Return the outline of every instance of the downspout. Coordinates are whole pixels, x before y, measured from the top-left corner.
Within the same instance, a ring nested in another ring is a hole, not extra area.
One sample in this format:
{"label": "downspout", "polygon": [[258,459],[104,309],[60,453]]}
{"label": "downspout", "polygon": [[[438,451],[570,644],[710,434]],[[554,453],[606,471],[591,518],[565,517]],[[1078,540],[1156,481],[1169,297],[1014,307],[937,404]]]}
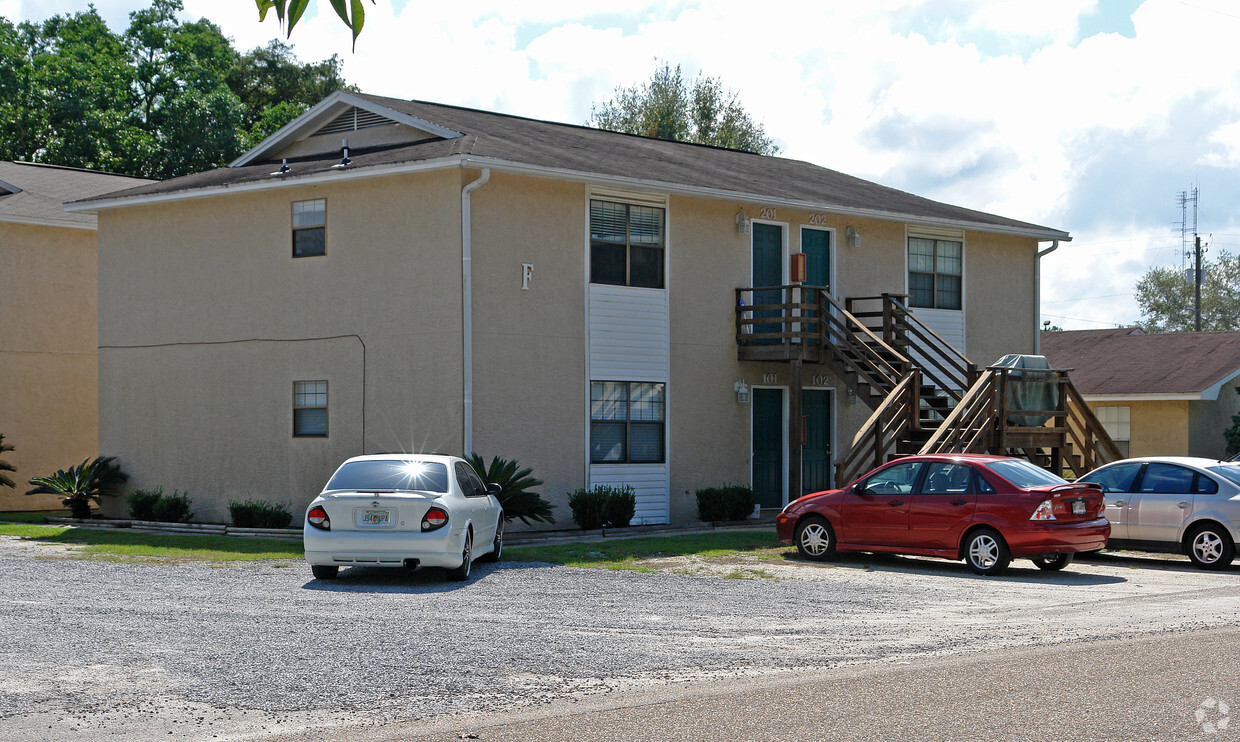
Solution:
{"label": "downspout", "polygon": [[463,382],[463,455],[467,457],[473,452],[473,381],[472,358],[472,252],[471,219],[471,192],[488,182],[490,175],[490,168],[483,168],[479,178],[464,186],[461,193],[462,205],[462,318]]}
{"label": "downspout", "polygon": [[1040,290],[1041,258],[1056,250],[1059,246],[1059,240],[1054,240],[1050,247],[1037,253],[1035,263],[1035,301],[1034,305],[1035,321],[1035,346],[1034,351],[1035,355],[1040,355],[1040,337],[1041,329],[1040,306]]}

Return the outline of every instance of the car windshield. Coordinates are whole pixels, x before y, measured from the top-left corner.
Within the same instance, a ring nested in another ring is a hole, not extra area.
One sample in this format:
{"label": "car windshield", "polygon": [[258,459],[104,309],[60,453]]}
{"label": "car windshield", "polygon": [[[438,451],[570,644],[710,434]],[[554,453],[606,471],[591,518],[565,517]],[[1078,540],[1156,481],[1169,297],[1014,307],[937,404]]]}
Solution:
{"label": "car windshield", "polygon": [[1207,467],[1207,470],[1224,478],[1236,485],[1240,485],[1240,465],[1222,465]]}
{"label": "car windshield", "polygon": [[1028,488],[1040,486],[1066,484],[1066,480],[1027,461],[1021,460],[1002,460],[990,462],[987,466],[993,471],[1014,485],[1020,488]]}
{"label": "car windshield", "polygon": [[416,490],[437,493],[448,493],[448,476],[446,467],[443,463],[394,459],[390,460],[369,460],[346,462],[332,477],[323,491]]}

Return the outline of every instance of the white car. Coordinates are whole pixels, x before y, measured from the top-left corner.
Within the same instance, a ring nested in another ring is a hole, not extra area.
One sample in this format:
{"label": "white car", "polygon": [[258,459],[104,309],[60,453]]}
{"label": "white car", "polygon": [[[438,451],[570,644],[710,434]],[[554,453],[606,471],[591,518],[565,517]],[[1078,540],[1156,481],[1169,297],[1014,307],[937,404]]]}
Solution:
{"label": "white car", "polygon": [[443,567],[453,579],[467,580],[475,557],[495,562],[502,554],[503,512],[496,495],[500,492],[499,484],[485,485],[467,461],[453,456],[409,454],[355,456],[342,464],[331,477],[321,494],[308,506],[303,529],[305,556],[316,579],[335,579],[341,566],[399,567],[414,569],[421,567]]}

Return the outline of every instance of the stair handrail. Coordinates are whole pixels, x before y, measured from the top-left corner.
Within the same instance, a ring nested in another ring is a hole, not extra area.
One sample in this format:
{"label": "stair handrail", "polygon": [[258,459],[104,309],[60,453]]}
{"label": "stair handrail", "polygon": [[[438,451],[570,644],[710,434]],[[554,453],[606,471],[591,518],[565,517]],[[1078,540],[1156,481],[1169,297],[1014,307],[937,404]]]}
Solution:
{"label": "stair handrail", "polygon": [[1121,452],[1083,396],[1071,381],[1067,373],[1063,371],[1061,384],[1066,396],[1064,407],[1067,412],[1067,428],[1075,448],[1082,452],[1081,464],[1084,471],[1076,471],[1076,466],[1072,467],[1077,476],[1083,476],[1099,466],[1124,458]]}
{"label": "stair handrail", "polygon": [[[908,357],[892,346],[859,321],[845,306],[824,288],[817,292],[823,304],[822,340],[824,349],[833,354],[837,361],[851,368],[871,386],[887,394],[907,375],[914,365]],[[843,346],[865,362],[867,366],[862,366],[847,354],[840,352]],[[898,366],[887,360],[884,353],[894,358]]]}
{"label": "stair handrail", "polygon": [[920,403],[920,371],[914,368],[900,380],[854,435],[849,450],[836,464],[836,485],[842,486],[852,481],[863,472],[882,463],[896,446],[902,436],[919,425]]}
{"label": "stair handrail", "polygon": [[962,396],[956,405],[921,448],[918,454],[983,452],[987,449],[995,424],[996,413],[994,408],[997,394],[997,375],[993,369],[987,369],[979,375],[977,379]]}
{"label": "stair handrail", "polygon": [[[971,387],[979,375],[979,368],[952,345],[926,324],[899,299],[906,295],[883,293],[881,297],[884,304],[884,335],[894,335],[897,331],[914,336],[922,342],[913,346],[924,359],[923,368],[930,381],[959,402],[964,390]],[[942,377],[925,367],[928,363],[942,373]],[[894,337],[888,337],[889,344],[897,344]]]}

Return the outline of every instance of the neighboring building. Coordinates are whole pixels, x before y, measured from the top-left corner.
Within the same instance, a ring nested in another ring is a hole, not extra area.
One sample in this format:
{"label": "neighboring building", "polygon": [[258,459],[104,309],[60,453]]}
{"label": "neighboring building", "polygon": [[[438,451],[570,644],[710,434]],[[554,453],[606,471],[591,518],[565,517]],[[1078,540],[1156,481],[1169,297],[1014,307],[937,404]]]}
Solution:
{"label": "neighboring building", "polygon": [[60,506],[53,495],[25,496],[29,478],[51,473],[97,455],[97,404],[96,217],[89,213],[66,213],[62,203],[119,190],[150,181],[84,170],[20,162],[0,161],[0,432],[15,449],[2,457],[14,467],[15,489],[0,488],[0,510],[28,510]]}
{"label": "neighboring building", "polygon": [[433,104],[337,92],[227,167],[76,203],[70,211],[98,213],[100,230],[100,448],[122,460],[133,485],[188,490],[200,519],[225,519],[228,500],[254,498],[305,505],[343,458],[393,449],[500,455],[533,467],[562,524],[572,526],[565,494],[578,487],[625,482],[638,490],[637,523],[696,520],[696,488],[752,481],[767,508],[831,483],[834,462],[870,414],[871,399],[857,401],[856,384],[819,363],[739,359],[738,340],[760,287],[791,284],[790,255],[807,254],[806,281],[841,298],[905,293],[925,324],[984,365],[1009,352],[1033,353],[1037,343],[1038,242],[1070,239],[1062,231],[939,203],[802,162]]}
{"label": "neighboring building", "polygon": [[1147,334],[1132,328],[1101,330],[1044,332],[1041,336],[1041,350],[1053,368],[1070,369],[1073,382],[1125,456],[1179,455],[1221,458],[1227,450],[1223,432],[1232,425],[1232,417],[1240,411],[1240,332],[1183,332]]}

